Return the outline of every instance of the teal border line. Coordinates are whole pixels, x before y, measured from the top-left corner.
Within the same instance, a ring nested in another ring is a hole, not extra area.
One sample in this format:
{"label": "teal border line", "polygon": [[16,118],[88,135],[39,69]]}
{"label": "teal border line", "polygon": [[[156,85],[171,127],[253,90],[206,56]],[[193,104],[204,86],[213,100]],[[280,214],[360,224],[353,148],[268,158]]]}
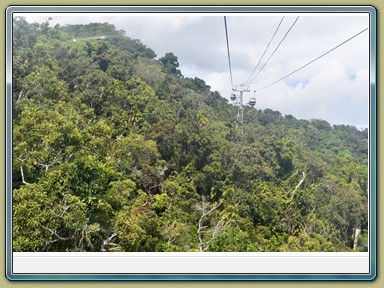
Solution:
{"label": "teal border line", "polygon": [[373,6],[372,12],[369,16],[374,18],[370,21],[372,24],[372,35],[371,39],[372,45],[370,53],[371,57],[373,55],[371,59],[371,65],[370,70],[373,70],[374,76],[373,83],[370,85],[373,85],[373,104],[370,108],[370,112],[372,112],[373,116],[373,134],[369,133],[370,139],[373,143],[373,154],[370,154],[370,163],[373,163],[373,178],[370,172],[370,181],[372,181],[373,191],[373,200],[370,201],[372,211],[370,216],[373,215],[373,223],[371,223],[371,227],[372,247],[374,247],[374,251],[370,251],[371,256],[371,262],[373,266],[370,271],[373,276],[372,280],[377,277],[377,212],[378,201],[377,196],[377,106],[377,40],[377,11]]}
{"label": "teal border line", "polygon": [[170,5],[154,6],[142,6],[138,5],[126,6],[38,6],[9,6],[6,11],[6,75],[12,75],[12,25],[13,13],[123,13],[221,13],[225,12],[232,13],[301,13],[343,13],[354,12],[359,13],[368,12],[370,16],[370,71],[370,92],[370,110],[369,129],[370,151],[369,157],[370,165],[369,181],[370,185],[369,217],[370,221],[370,244],[369,248],[370,266],[368,274],[274,274],[171,274],[75,274],[13,274],[12,229],[12,91],[12,84],[5,79],[6,83],[5,116],[6,130],[6,236],[6,277],[12,281],[39,281],[43,280],[92,281],[272,281],[285,281],[289,280],[298,281],[371,281],[377,277],[377,75],[377,12],[375,7],[366,5],[356,6],[337,5],[333,6],[305,6],[299,5],[285,6],[281,5],[271,6],[254,6],[246,5],[238,6],[230,5],[190,6],[174,6]]}

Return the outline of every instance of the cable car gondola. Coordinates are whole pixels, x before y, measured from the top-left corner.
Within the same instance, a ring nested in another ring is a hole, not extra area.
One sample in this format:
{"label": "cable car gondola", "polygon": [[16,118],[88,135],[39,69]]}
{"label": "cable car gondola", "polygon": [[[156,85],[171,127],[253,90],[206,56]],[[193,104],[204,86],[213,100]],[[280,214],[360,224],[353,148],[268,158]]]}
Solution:
{"label": "cable car gondola", "polygon": [[256,104],[256,100],[253,96],[251,99],[250,97],[249,104],[250,106],[254,107]]}
{"label": "cable car gondola", "polygon": [[248,104],[253,107],[256,105],[256,100],[255,95],[256,97],[256,91],[254,91],[254,97],[251,97]]}
{"label": "cable car gondola", "polygon": [[234,101],[236,100],[236,95],[234,94],[233,93],[230,97],[231,100]]}

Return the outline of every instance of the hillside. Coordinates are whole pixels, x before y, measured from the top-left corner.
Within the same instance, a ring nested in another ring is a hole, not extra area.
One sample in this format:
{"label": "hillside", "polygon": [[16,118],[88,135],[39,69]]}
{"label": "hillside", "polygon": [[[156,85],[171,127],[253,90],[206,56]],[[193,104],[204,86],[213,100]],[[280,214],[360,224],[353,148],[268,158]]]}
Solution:
{"label": "hillside", "polygon": [[[367,207],[368,187],[368,133],[347,125],[332,125],[321,119],[303,120],[268,109],[260,110],[249,107],[245,108],[243,134],[236,127],[237,109],[201,79],[184,77],[179,69],[178,58],[171,52],[161,57],[138,40],[133,40],[109,23],[49,27],[48,22],[29,24],[21,17],[14,21],[13,52],[13,251],[202,251],[367,251],[368,219]],[[355,237],[356,228],[362,232]]]}

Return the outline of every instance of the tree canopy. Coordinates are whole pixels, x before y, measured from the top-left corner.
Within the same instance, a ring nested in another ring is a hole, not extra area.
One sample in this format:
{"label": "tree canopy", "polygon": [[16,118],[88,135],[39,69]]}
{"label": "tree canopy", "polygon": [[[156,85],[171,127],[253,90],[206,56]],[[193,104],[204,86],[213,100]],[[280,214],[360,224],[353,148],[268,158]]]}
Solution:
{"label": "tree canopy", "polygon": [[203,79],[184,77],[179,69],[178,57],[170,52],[157,60],[155,52],[137,40],[128,37],[108,22],[50,27],[48,22],[30,24],[20,17],[14,20],[13,29],[13,251],[153,251],[202,252],[225,251],[367,251],[368,227],[368,132],[346,125],[332,125],[321,119],[303,120],[268,109],[245,108],[243,134],[235,126],[237,109],[207,85]]}

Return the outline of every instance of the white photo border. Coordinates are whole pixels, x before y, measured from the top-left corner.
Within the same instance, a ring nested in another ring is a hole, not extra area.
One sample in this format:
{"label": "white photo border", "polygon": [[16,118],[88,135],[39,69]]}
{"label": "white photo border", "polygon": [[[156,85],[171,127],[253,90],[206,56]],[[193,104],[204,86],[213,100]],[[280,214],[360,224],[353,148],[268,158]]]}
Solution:
{"label": "white photo border", "polygon": [[[9,280],[133,280],[157,281],[184,280],[204,281],[211,280],[344,280],[372,280],[376,278],[377,264],[377,165],[377,115],[376,77],[377,65],[377,30],[376,9],[372,6],[169,6],[162,6],[10,6],[6,11],[6,179],[6,275]],[[315,253],[311,252],[299,253],[288,252],[284,253],[232,253],[236,255],[223,253],[216,255],[210,253],[208,257],[196,254],[188,255],[186,259],[201,259],[196,262],[216,259],[220,262],[225,258],[235,262],[237,266],[243,262],[256,261],[261,258],[268,260],[278,258],[284,261],[289,258],[298,259],[311,259],[317,261],[321,259],[344,259],[345,263],[359,257],[370,267],[363,273],[346,271],[335,273],[324,270],[320,272],[306,272],[294,271],[289,273],[272,271],[259,273],[248,269],[245,273],[236,269],[223,273],[215,271],[211,273],[191,272],[184,270],[167,271],[159,273],[151,270],[147,274],[140,271],[130,273],[125,271],[116,273],[112,272],[104,273],[102,271],[92,272],[75,273],[71,270],[43,272],[31,269],[32,273],[15,267],[15,263],[20,263],[24,261],[32,268],[38,266],[33,264],[41,260],[54,259],[53,262],[45,262],[46,268],[53,263],[59,263],[65,259],[71,261],[78,259],[85,259],[105,261],[108,257],[114,261],[118,259],[128,260],[133,257],[145,261],[147,257],[158,260],[183,258],[187,254],[175,253],[171,254],[161,252],[144,254],[130,253],[113,253],[113,257],[109,252],[93,253],[79,253],[75,252],[63,253],[30,253],[13,252],[12,246],[12,102],[12,26],[13,13],[161,13],[297,13],[369,13],[370,52],[369,73],[370,84],[369,109],[369,200],[368,204],[369,218],[369,252],[337,253]]]}

